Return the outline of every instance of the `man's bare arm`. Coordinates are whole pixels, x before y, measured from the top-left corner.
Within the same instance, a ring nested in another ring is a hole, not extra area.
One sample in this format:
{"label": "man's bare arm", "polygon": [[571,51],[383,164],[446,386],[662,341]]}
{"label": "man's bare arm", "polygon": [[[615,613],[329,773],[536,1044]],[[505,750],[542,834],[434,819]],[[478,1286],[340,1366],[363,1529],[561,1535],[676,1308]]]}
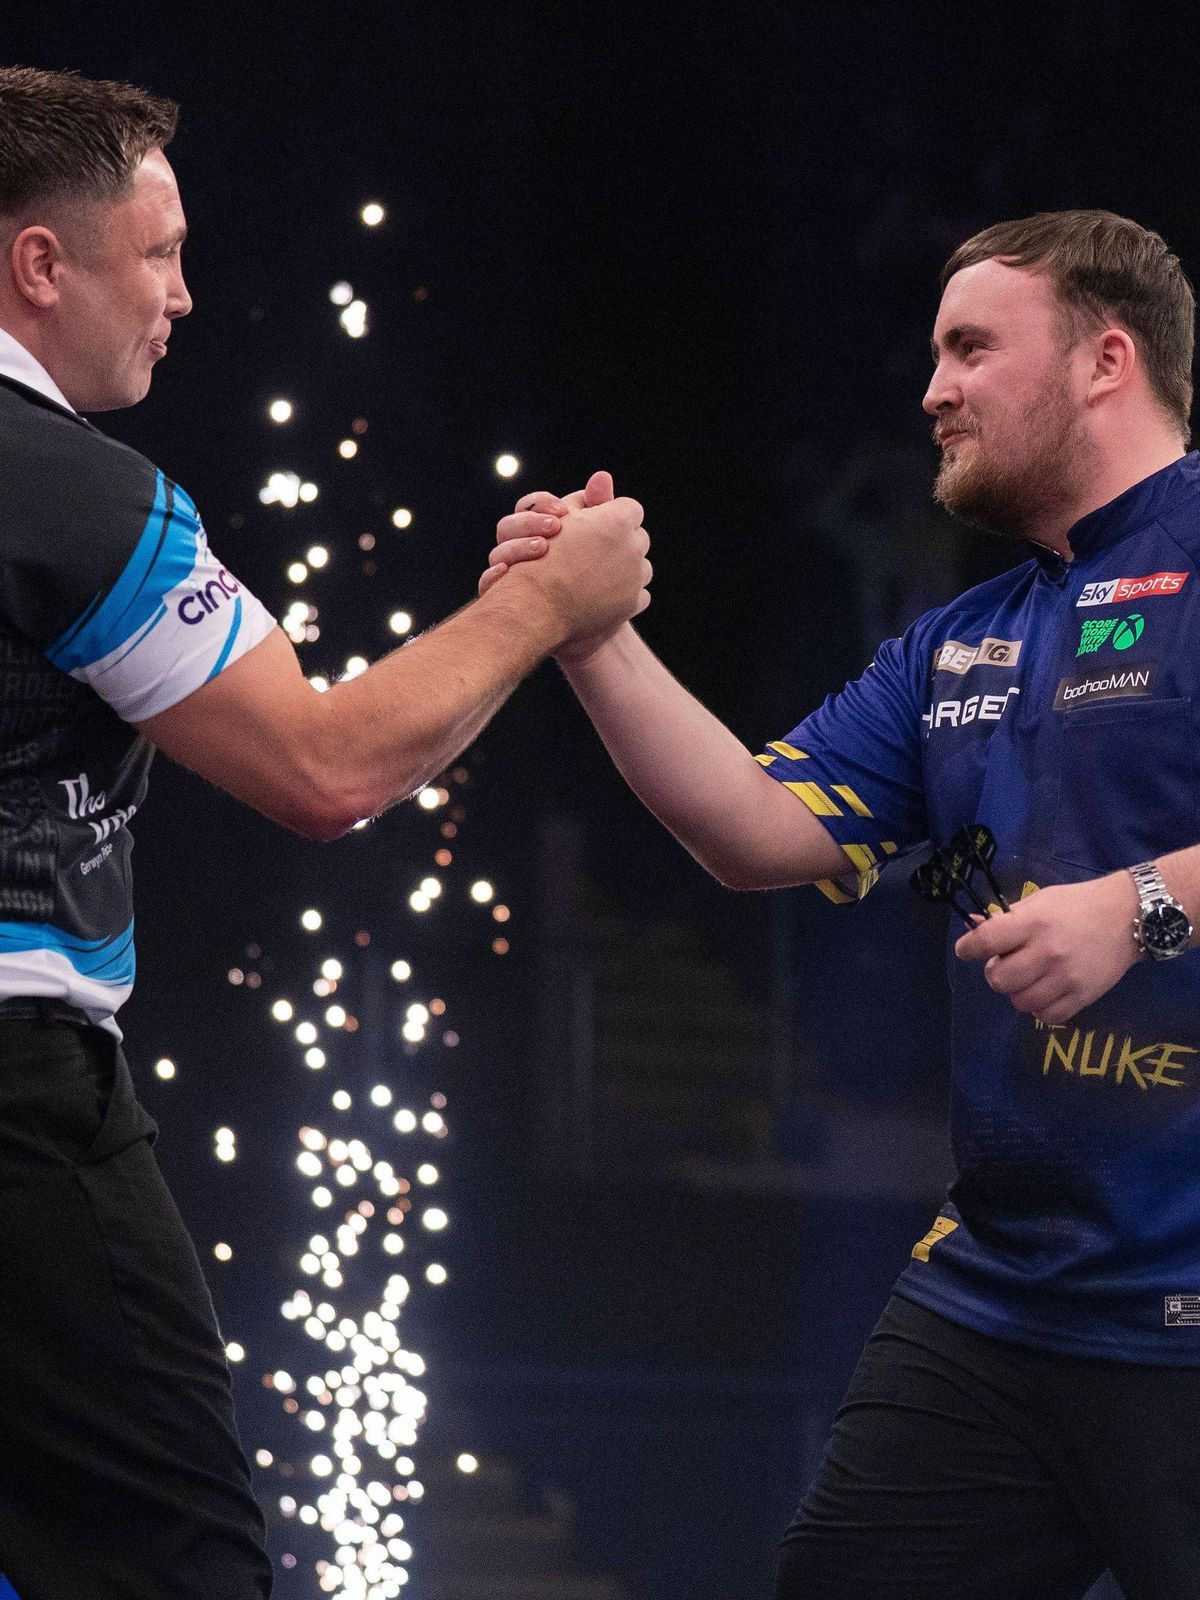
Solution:
{"label": "man's bare arm", "polygon": [[517,581],[484,597],[359,675],[320,694],[307,682],[293,648],[279,630],[182,702],[139,725],[140,731],[175,759],[278,822],[312,838],[330,839],[413,792],[444,768],[474,738],[525,675],[572,634],[606,617],[608,626],[648,605],[646,539],[637,502],[624,501],[614,516],[581,520],[557,538],[550,557],[513,576]]}
{"label": "man's bare arm", "polygon": [[[713,876],[730,888],[753,889],[805,883],[846,874],[850,867],[844,852],[804,803],[767,774],[741,742],[673,677],[631,626],[625,625],[581,662],[562,661],[563,669],[621,773],[639,798]],[[521,569],[515,566],[491,592],[499,592]]]}
{"label": "man's bare arm", "polygon": [[[583,638],[576,636],[558,652],[558,660],[623,776],[640,799],[710,873],[727,886],[746,890],[807,883],[846,874],[850,863],[838,844],[805,804],[768,775],[733,734],[672,676],[631,627],[624,625]],[[537,567],[556,536],[539,537],[546,512],[565,513],[564,521],[613,497],[612,478],[597,472],[582,491],[560,498],[538,490],[518,500],[516,512],[500,520],[489,566],[480,581],[480,594],[494,593],[531,565]]]}

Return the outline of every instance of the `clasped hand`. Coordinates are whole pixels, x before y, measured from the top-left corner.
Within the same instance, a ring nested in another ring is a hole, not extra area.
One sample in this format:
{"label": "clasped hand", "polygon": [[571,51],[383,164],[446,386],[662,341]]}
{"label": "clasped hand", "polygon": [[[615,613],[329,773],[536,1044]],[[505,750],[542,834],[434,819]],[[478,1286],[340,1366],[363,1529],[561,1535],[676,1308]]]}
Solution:
{"label": "clasped hand", "polygon": [[[520,498],[513,513],[499,520],[495,543],[477,590],[482,597],[514,566],[543,558],[573,512],[589,510],[614,502],[614,484],[609,472],[594,472],[584,489],[562,498],[545,491],[535,491]],[[580,663],[624,624],[624,618],[597,631],[582,630],[572,635],[554,652],[561,663]],[[642,528],[638,530],[643,539],[640,581],[642,589],[634,616],[649,604],[648,586],[654,573],[645,553],[650,543]]]}

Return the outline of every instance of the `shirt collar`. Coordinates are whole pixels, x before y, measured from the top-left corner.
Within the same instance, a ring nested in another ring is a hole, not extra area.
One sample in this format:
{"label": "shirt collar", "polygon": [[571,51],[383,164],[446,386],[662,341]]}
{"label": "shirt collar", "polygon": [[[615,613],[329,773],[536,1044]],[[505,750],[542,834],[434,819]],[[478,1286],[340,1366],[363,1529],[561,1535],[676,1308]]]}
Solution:
{"label": "shirt collar", "polygon": [[1114,499],[1078,520],[1068,532],[1069,543],[1076,557],[1097,555],[1125,537],[1141,530],[1170,511],[1174,506],[1200,495],[1200,452],[1193,451],[1132,486]]}
{"label": "shirt collar", "polygon": [[0,374],[38,393],[74,414],[74,409],[46,370],[25,347],[6,331],[0,327]]}

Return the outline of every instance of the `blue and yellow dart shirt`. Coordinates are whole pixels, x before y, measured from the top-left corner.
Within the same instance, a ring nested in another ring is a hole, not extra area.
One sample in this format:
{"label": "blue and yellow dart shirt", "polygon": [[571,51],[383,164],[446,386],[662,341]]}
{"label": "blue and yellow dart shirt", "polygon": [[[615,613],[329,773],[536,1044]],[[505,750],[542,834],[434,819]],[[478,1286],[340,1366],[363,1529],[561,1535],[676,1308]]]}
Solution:
{"label": "blue and yellow dart shirt", "polygon": [[[886,641],[868,670],[757,759],[819,817],[848,857],[847,877],[818,886],[838,903],[861,899],[896,852],[926,840],[944,844],[964,823],[985,822],[997,837],[996,876],[1011,901],[1047,885],[1085,880],[1200,842],[1197,814],[1200,693],[1200,454],[1192,453],[1079,521],[1071,531],[1072,562],[1046,552],[917,620],[902,638]],[[947,959],[952,990],[951,1135],[958,1177],[897,1285],[897,1292],[969,1328],[1044,1349],[1149,1363],[1200,1364],[1200,949],[1160,964],[1137,963],[1109,993],[1062,1026],[1043,1026],[989,988],[980,965],[954,958],[957,921],[948,930]]]}

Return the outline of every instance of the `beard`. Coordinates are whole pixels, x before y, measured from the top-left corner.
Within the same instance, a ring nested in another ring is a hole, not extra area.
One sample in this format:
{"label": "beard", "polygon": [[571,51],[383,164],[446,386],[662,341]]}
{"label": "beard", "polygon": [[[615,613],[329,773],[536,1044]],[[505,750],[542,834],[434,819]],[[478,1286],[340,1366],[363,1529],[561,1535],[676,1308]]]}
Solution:
{"label": "beard", "polygon": [[963,419],[969,438],[944,454],[932,493],[945,509],[994,533],[1016,537],[1032,537],[1038,528],[1078,503],[1078,491],[1087,471],[1090,454],[1077,409],[1062,374],[1049,373],[1026,410],[988,427],[986,438],[968,417]]}

